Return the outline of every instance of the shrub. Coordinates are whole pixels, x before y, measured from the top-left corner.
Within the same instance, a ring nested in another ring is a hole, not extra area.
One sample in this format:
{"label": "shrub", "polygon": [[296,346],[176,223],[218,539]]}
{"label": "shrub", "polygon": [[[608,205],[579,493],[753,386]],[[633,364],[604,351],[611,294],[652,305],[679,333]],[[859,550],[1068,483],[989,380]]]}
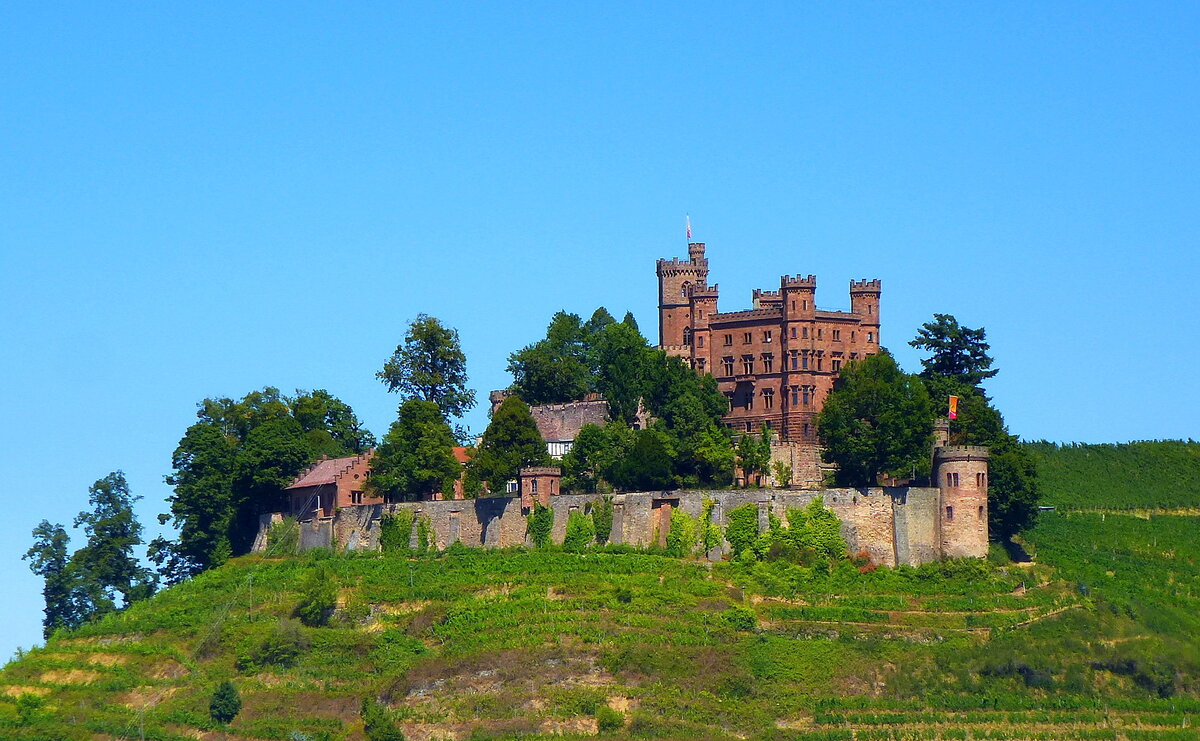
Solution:
{"label": "shrub", "polygon": [[755,613],[751,608],[743,607],[734,607],[721,613],[721,618],[731,627],[736,630],[743,631],[752,631],[757,625],[757,618]]}
{"label": "shrub", "polygon": [[319,567],[310,570],[303,581],[301,589],[301,600],[294,612],[306,626],[326,626],[336,606],[337,590],[332,580],[332,576],[327,568]]}
{"label": "shrub", "polygon": [[592,517],[576,510],[569,515],[563,545],[565,551],[577,553],[581,551],[594,541],[595,533]]}
{"label": "shrub", "polygon": [[411,510],[403,509],[391,514],[384,515],[381,520],[380,527],[380,543],[382,551],[386,553],[407,553],[411,550],[410,545],[414,516]]}
{"label": "shrub", "polygon": [[600,704],[596,709],[596,716],[599,733],[611,733],[620,730],[624,724],[624,715],[604,704]]}
{"label": "shrub", "polygon": [[242,704],[238,690],[231,681],[225,680],[216,687],[210,700],[209,710],[211,718],[218,723],[226,724],[233,720],[241,710]]}
{"label": "shrub", "polygon": [[423,515],[417,521],[418,545],[418,555],[428,555],[430,551],[436,548],[436,544],[432,525],[428,517]]}
{"label": "shrub", "polygon": [[715,508],[715,500],[706,497],[703,502],[703,507],[700,525],[701,535],[700,533],[701,544],[706,554],[720,547],[723,541],[723,532],[721,527],[713,521],[713,512]]}
{"label": "shrub", "polygon": [[392,719],[386,708],[369,698],[363,698],[361,706],[361,716],[364,726],[364,734],[369,741],[404,741],[404,736]]}
{"label": "shrub", "polygon": [[729,510],[727,517],[728,523],[726,527],[725,537],[729,541],[734,557],[738,556],[751,548],[758,537],[758,514],[757,507],[752,504],[746,504]]}
{"label": "shrub", "polygon": [[527,531],[534,546],[540,548],[549,544],[554,520],[554,513],[552,509],[535,502],[533,511],[527,517]]}
{"label": "shrub", "polygon": [[695,519],[679,508],[674,508],[671,513],[670,528],[666,540],[666,549],[667,555],[678,557],[685,557],[691,554],[696,547],[698,524]]}
{"label": "shrub", "polygon": [[613,524],[613,500],[611,496],[603,496],[592,505],[592,516],[596,543],[605,544],[610,538]]}
{"label": "shrub", "polygon": [[251,639],[244,643],[236,664],[238,670],[246,672],[255,671],[269,665],[284,667],[294,664],[299,655],[309,648],[309,643],[299,623],[293,620],[281,619],[266,636],[257,641]]}
{"label": "shrub", "polygon": [[273,555],[295,555],[299,548],[299,530],[296,520],[289,516],[271,525],[267,533],[267,551]]}

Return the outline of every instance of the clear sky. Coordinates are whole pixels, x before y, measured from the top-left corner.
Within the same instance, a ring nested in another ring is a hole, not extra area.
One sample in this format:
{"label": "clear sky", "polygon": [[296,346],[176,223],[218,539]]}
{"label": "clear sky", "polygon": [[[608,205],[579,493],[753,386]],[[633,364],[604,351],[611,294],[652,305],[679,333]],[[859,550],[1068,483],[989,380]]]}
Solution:
{"label": "clear sky", "polygon": [[[752,287],[777,288],[781,273],[815,273],[821,307],[847,308],[850,278],[883,280],[883,341],[911,371],[920,367],[906,341],[937,311],[986,328],[1000,372],[989,387],[1013,430],[1027,438],[1094,442],[1197,437],[1197,253],[1200,231],[1200,6],[1195,3],[694,3],[342,4],[197,3],[8,3],[0,13],[0,382],[5,395],[0,439],[7,507],[0,524],[0,655],[40,641],[40,583],[20,559],[40,518],[69,524],[93,481],[118,468],[127,473],[150,537],[158,533],[172,450],[205,396],[240,396],[256,387],[327,389],[352,405],[377,434],[387,429],[397,402],[373,376],[419,312],[458,327],[479,398],[507,384],[506,354],[538,338],[555,310],[634,312],[647,336],[656,337],[654,259],[685,254],[684,213],[707,248],[724,310],[746,308]],[[486,421],[482,405],[467,420],[477,432]]]}

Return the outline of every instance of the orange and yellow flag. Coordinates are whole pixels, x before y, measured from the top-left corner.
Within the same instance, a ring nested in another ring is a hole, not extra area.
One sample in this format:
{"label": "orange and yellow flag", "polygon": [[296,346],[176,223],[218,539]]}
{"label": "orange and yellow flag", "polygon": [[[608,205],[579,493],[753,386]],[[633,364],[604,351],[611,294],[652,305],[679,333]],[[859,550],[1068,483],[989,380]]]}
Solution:
{"label": "orange and yellow flag", "polygon": [[949,413],[948,415],[950,420],[956,419],[957,415],[957,405],[959,398],[950,394],[948,407]]}

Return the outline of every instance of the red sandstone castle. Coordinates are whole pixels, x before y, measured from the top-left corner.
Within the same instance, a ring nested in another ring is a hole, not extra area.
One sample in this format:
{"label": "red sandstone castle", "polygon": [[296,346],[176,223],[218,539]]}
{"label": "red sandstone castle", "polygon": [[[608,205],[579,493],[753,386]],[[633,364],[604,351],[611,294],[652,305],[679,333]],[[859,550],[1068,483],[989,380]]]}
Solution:
{"label": "red sandstone castle", "polygon": [[815,474],[816,428],[815,419],[843,363],[879,352],[881,283],[877,280],[850,281],[850,312],[817,309],[815,298],[816,276],[782,276],[779,291],[754,290],[752,309],[730,312],[718,312],[718,285],[708,285],[709,268],[704,243],[689,243],[689,259],[658,259],[657,266],[659,293],[659,347],[669,354],[684,357],[696,371],[713,375],[730,404],[725,423],[735,431],[754,432],[764,424],[776,431],[779,441],[793,449],[792,464],[802,480]]}

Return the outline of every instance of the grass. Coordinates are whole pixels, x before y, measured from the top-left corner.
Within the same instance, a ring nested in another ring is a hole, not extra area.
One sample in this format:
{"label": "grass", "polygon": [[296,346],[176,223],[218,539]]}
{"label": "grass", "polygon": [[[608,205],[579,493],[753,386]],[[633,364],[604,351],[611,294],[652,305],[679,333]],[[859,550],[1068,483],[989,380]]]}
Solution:
{"label": "grass", "polygon": [[1107,509],[1130,510],[1200,509],[1200,442],[1190,441],[1145,441],[1122,444],[1056,444],[1043,441],[1025,444],[1036,460],[1046,504],[1062,509],[1081,510]]}
{"label": "grass", "polygon": [[[1070,738],[1193,739],[1200,712],[1200,618],[1195,611],[1200,574],[1200,519],[1050,513],[1024,539],[1036,565],[962,561],[861,572],[848,562],[815,568],[780,562],[707,564],[645,553],[454,550],[434,557],[311,554],[287,559],[242,558],[23,655],[0,672],[0,737],[7,739],[183,739],[206,733],[242,739],[362,738],[358,709],[364,695],[383,701],[410,738],[526,738],[603,735],[608,737],[735,739]],[[324,568],[337,585],[339,606],[328,627],[307,627],[293,620],[306,573]],[[216,683],[232,677],[245,705],[225,730],[208,719],[208,700]]]}

